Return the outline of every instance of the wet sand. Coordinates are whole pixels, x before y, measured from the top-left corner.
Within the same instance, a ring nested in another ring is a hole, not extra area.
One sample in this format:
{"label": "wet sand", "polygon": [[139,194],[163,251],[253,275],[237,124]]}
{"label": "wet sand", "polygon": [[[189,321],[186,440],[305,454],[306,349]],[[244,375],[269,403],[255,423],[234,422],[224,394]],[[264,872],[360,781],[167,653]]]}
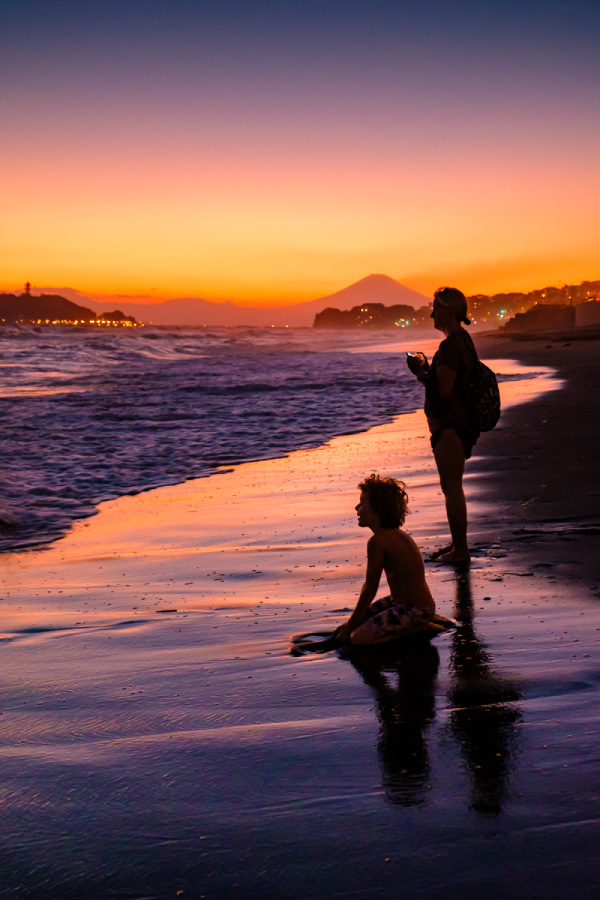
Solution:
{"label": "wet sand", "polygon": [[511,555],[522,551],[529,556],[540,556],[570,576],[586,578],[595,583],[598,577],[598,535],[600,531],[600,483],[598,479],[598,398],[600,390],[600,340],[575,340],[572,333],[569,339],[549,336],[530,340],[515,340],[503,336],[478,341],[484,354],[517,358],[532,366],[545,365],[557,370],[562,383],[560,393],[547,392],[532,404],[514,406],[503,414],[500,426],[482,440],[483,458],[470,470],[485,473],[486,493],[498,502],[497,516],[508,523],[503,528],[504,540],[512,533]]}
{"label": "wet sand", "polygon": [[[600,625],[595,563],[599,547],[593,434],[598,342],[547,348],[548,340],[523,345],[494,339],[478,342],[488,355],[557,368],[563,385],[505,410],[499,428],[482,438],[467,478],[474,557],[470,574],[428,564],[428,578],[441,613],[459,620],[455,632],[378,652],[290,657],[288,639],[295,632],[335,627],[353,605],[362,579],[366,535],[355,526],[356,483],[371,470],[406,478],[412,502],[408,528],[426,552],[446,540],[442,507],[421,413],[281,459],[245,464],[221,475],[114,501],[48,549],[2,558],[3,647],[1,896],[45,897],[212,898],[465,898],[596,898],[599,786],[597,647]],[[527,382],[506,383],[506,401],[531,390]]]}

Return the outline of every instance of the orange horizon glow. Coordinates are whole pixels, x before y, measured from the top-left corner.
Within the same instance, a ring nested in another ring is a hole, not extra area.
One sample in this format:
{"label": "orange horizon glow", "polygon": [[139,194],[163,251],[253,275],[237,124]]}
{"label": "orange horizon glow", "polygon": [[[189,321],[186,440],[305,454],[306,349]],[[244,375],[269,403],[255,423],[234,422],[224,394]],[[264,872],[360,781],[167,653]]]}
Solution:
{"label": "orange horizon glow", "polygon": [[384,14],[316,21],[301,11],[274,7],[251,42],[217,7],[206,20],[200,4],[186,4],[170,17],[170,39],[163,43],[164,21],[149,7],[144,41],[137,41],[140,21],[114,18],[112,9],[82,12],[80,45],[67,42],[69,32],[46,11],[55,40],[36,44],[25,13],[15,5],[22,43],[11,41],[2,60],[17,81],[4,106],[2,211],[0,218],[0,285],[68,287],[94,299],[154,302],[183,297],[256,306],[282,306],[323,298],[373,273],[383,273],[428,296],[441,284],[454,284],[468,294],[522,291],[598,278],[600,240],[597,91],[597,68],[582,48],[593,30],[580,29],[574,55],[563,45],[569,16],[555,33],[535,16],[494,43],[502,18],[478,5],[471,31],[454,21],[463,52],[456,53],[446,31],[420,12],[412,23],[393,6]]}
{"label": "orange horizon glow", "polygon": [[[450,267],[436,276],[427,273],[417,276],[390,276],[403,285],[423,295],[425,299],[431,298],[438,287],[448,284],[458,286],[467,296],[506,293],[527,293],[549,287],[561,287],[566,284],[578,285],[583,282],[600,280],[599,266],[591,261],[587,270],[576,261],[566,260],[564,265],[555,260],[546,264],[533,260],[529,261],[516,261],[512,268],[501,264],[457,270],[453,276]],[[37,287],[32,285],[31,292],[34,296],[51,293],[60,295],[61,291],[74,291],[84,303],[86,298],[108,306],[120,303],[159,304],[173,299],[196,298],[218,304],[233,303],[237,307],[283,308],[328,297],[367,276],[363,274],[358,277],[351,276],[345,281],[322,283],[320,290],[314,287],[311,292],[299,290],[297,286],[286,284],[284,290],[272,285],[265,285],[259,290],[227,295],[213,294],[199,287],[190,286],[179,291],[154,292],[150,294],[126,293],[117,288],[113,294],[103,290],[97,292],[91,287],[66,285],[62,279],[58,286]],[[0,293],[21,294],[25,292],[24,284],[9,283],[0,287]]]}
{"label": "orange horizon glow", "polygon": [[393,155],[377,153],[367,162],[349,152],[332,160],[288,159],[285,166],[273,159],[181,160],[164,175],[164,160],[148,155],[141,161],[126,155],[101,160],[91,151],[76,161],[44,156],[44,160],[11,158],[13,178],[4,192],[3,203],[10,211],[10,229],[4,225],[3,284],[67,285],[89,297],[143,297],[143,303],[193,295],[214,302],[230,300],[241,305],[284,305],[322,298],[372,273],[384,273],[429,296],[441,282],[455,284],[468,294],[531,290],[556,283],[577,283],[597,277],[600,224],[592,198],[600,196],[600,180],[596,165],[566,178],[560,167],[549,163],[532,168],[521,160],[492,159],[476,168],[471,160],[448,160],[447,155],[399,163]]}

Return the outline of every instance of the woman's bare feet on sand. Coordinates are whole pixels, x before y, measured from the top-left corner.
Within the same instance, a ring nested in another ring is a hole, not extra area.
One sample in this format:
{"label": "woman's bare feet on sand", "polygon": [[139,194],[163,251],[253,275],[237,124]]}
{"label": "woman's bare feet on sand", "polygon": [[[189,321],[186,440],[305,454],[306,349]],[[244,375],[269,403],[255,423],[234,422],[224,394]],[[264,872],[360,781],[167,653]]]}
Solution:
{"label": "woman's bare feet on sand", "polygon": [[450,547],[447,552],[443,552],[436,557],[436,562],[441,565],[448,564],[469,564],[471,559],[469,552],[461,552],[455,551],[453,547]]}
{"label": "woman's bare feet on sand", "polygon": [[431,561],[437,561],[441,557],[452,551],[453,551],[453,544],[451,543],[433,552],[427,556],[427,559]]}

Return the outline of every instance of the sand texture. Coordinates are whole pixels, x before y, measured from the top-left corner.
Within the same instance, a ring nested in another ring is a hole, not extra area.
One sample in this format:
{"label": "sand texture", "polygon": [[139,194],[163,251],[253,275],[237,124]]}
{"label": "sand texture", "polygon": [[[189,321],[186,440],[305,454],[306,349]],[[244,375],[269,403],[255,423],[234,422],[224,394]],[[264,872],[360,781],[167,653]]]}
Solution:
{"label": "sand texture", "polygon": [[356,483],[373,470],[406,479],[410,500],[409,529],[425,553],[443,544],[448,536],[422,412],[276,460],[244,464],[216,476],[105,503],[95,518],[79,522],[66,538],[43,549],[2,558],[3,642],[1,741],[2,781],[1,896],[39,898],[186,898],[268,900],[371,898],[595,900],[598,894],[600,611],[597,452],[598,342],[516,342],[490,338],[479,343],[488,357],[519,359],[545,374],[536,380],[503,384],[506,408],[497,430],[482,437],[466,478],[474,553],[470,572],[427,564],[428,579],[441,615],[457,619],[457,629],[378,650],[290,655],[291,634],[332,629],[350,613],[362,580],[366,535],[355,524]]}

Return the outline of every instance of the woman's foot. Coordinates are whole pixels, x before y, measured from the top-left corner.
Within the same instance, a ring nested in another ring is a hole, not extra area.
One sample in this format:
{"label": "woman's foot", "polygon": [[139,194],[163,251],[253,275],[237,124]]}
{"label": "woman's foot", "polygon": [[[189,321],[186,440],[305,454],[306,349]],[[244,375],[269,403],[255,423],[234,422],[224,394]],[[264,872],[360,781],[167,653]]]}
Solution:
{"label": "woman's foot", "polygon": [[454,565],[459,564],[469,564],[471,559],[468,549],[466,552],[460,552],[451,548],[448,552],[444,552],[436,558],[437,563],[441,565],[448,564]]}
{"label": "woman's foot", "polygon": [[435,561],[452,551],[453,551],[453,544],[451,543],[435,551],[428,555],[427,559],[431,561]]}

